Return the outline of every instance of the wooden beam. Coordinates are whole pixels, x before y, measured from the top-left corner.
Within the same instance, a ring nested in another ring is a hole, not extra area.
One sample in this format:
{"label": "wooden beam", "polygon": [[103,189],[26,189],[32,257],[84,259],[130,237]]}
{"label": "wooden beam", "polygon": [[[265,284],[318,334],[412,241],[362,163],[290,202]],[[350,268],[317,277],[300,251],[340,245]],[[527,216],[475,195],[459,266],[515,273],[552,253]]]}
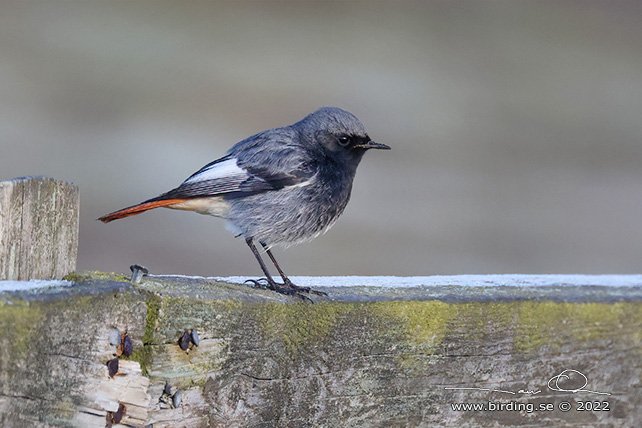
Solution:
{"label": "wooden beam", "polygon": [[[266,290],[204,278],[145,276],[139,285],[128,282],[129,275],[92,273],[71,275],[58,286],[19,291],[21,283],[14,282],[0,291],[0,426],[105,426],[108,418],[114,426],[195,427],[287,427],[310,426],[345,427],[425,427],[552,426],[565,428],[638,426],[642,416],[641,372],[642,282],[639,276],[522,276],[518,278],[469,276],[410,278],[316,279],[318,289],[329,293],[312,304]],[[120,344],[131,340],[131,354]],[[321,286],[344,281],[345,287]],[[178,343],[186,335],[185,347]]]}

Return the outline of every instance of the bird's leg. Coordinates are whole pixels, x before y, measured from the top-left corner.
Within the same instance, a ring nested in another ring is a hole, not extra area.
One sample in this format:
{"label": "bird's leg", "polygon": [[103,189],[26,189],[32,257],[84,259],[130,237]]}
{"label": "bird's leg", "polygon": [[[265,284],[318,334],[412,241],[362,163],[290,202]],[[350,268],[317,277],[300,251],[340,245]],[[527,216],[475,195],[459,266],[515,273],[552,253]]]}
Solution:
{"label": "bird's leg", "polygon": [[303,292],[316,294],[322,296],[328,294],[321,292],[314,290],[309,287],[301,287],[294,284],[285,274],[278,264],[275,258],[271,252],[269,248],[265,243],[261,242],[261,244],[270,258],[283,280],[283,285],[284,285],[298,292]]}
{"label": "bird's leg", "polygon": [[[304,290],[300,290],[297,286],[292,287],[285,284],[279,284],[273,279],[259,253],[251,238],[246,238],[246,242],[249,247],[256,258],[263,272],[266,276],[265,281],[267,281],[267,288],[282,294],[293,295],[305,300],[311,300],[299,293]],[[261,279],[257,280],[249,280],[245,282],[252,282],[256,286],[262,287],[260,283]]]}
{"label": "bird's leg", "polygon": [[270,258],[283,280],[284,281],[284,285],[286,285],[293,288],[303,288],[297,286],[293,284],[285,274],[278,264],[275,258],[271,252],[269,248],[265,243],[261,242],[261,244]]}
{"label": "bird's leg", "polygon": [[[267,276],[263,279],[268,283],[268,288],[275,289],[276,282],[273,279],[267,267],[261,257],[258,251],[251,238],[246,238],[246,242],[252,252],[257,260],[263,272]],[[260,281],[264,278],[257,280],[249,280],[245,282],[253,282],[255,286],[260,286]]]}

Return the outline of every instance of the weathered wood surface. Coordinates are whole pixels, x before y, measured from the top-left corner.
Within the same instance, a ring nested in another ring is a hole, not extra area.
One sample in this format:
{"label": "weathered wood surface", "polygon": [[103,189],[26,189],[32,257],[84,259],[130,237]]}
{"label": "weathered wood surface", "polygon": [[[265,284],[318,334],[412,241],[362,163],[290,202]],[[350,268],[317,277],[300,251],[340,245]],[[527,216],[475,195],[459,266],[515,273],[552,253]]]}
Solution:
{"label": "weathered wood surface", "polygon": [[24,177],[0,182],[0,279],[11,280],[44,279],[59,279],[75,270],[78,244],[79,202],[79,194],[78,187],[71,183],[56,180],[46,177]]}
{"label": "weathered wood surface", "polygon": [[[272,292],[200,278],[145,277],[140,285],[130,284],[125,277],[91,274],[73,276],[77,284],[34,291],[0,293],[0,426],[15,427],[52,426],[103,427],[107,412],[116,412],[120,402],[126,406],[122,426],[185,427],[480,427],[487,426],[636,427],[642,418],[642,285],[625,287],[529,287],[527,293],[519,287],[422,287],[395,289],[368,287],[327,288],[328,297],[313,304],[297,302]],[[117,347],[109,342],[115,328],[133,338],[134,350],[130,357],[120,356],[120,373],[110,380],[105,363],[114,357]],[[177,343],[183,332],[194,329],[200,334],[200,345],[186,352]],[[505,407],[494,411],[455,411],[458,402]],[[175,408],[170,403],[178,390],[183,398]]]}

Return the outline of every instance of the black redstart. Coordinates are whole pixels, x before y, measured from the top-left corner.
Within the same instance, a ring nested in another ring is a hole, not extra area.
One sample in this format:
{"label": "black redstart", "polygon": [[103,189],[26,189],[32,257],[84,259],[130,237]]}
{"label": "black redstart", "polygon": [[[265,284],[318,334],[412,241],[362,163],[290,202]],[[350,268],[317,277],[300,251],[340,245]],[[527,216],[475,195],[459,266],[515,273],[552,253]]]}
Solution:
{"label": "black redstart", "polygon": [[[293,125],[264,131],[237,143],[221,158],[209,163],[188,178],[178,187],[154,198],[99,218],[105,223],[160,207],[193,211],[226,219],[228,228],[238,236],[242,236],[258,261],[266,279],[249,281],[260,287],[263,280],[266,287],[277,292],[302,297],[302,292],[322,293],[294,285],[280,268],[270,250],[276,244],[287,246],[310,240],[329,229],[344,210],[349,200],[356,169],[364,153],[369,149],[391,149],[387,145],[372,142],[362,123],[351,113],[336,107],[323,107]],[[282,278],[283,283],[277,283],[270,274],[255,245],[255,240],[264,248]]]}

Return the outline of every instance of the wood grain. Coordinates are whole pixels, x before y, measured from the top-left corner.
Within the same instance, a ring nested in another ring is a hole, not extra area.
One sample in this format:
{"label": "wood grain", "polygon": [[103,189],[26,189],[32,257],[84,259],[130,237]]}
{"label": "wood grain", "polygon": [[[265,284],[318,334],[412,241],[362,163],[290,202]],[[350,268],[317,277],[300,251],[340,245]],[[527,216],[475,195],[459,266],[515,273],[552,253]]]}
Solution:
{"label": "wood grain", "polygon": [[[187,427],[483,427],[487,426],[634,427],[642,417],[642,335],[642,286],[616,287],[589,286],[565,289],[564,285],[535,287],[524,298],[518,287],[501,289],[501,298],[473,287],[453,288],[444,300],[433,296],[446,291],[442,288],[393,289],[325,288],[329,295],[310,305],[264,290],[202,278],[145,277],[140,285],[127,282],[123,276],[91,273],[68,277],[76,281],[75,286],[0,294],[0,425],[16,427],[49,426],[105,426],[106,412],[116,412],[121,402],[127,407],[122,426]],[[114,357],[118,347],[108,340],[113,329],[128,333],[135,348],[130,358],[120,357],[120,373],[110,380],[105,363]],[[552,406],[551,410],[455,411],[452,406],[460,402],[510,406]],[[574,370],[587,376],[588,385],[579,392],[576,373],[561,381],[564,391],[549,389],[549,381],[566,370]],[[183,352],[177,342],[186,330],[197,329],[201,344]],[[579,411],[580,402],[609,402],[609,411]],[[169,403],[179,390],[182,398],[177,407]],[[559,410],[564,401],[573,407],[569,412]]]}
{"label": "wood grain", "polygon": [[79,191],[76,185],[46,177],[24,177],[0,182],[0,279],[9,280],[50,279],[59,279],[75,270],[78,244],[79,204]]}

